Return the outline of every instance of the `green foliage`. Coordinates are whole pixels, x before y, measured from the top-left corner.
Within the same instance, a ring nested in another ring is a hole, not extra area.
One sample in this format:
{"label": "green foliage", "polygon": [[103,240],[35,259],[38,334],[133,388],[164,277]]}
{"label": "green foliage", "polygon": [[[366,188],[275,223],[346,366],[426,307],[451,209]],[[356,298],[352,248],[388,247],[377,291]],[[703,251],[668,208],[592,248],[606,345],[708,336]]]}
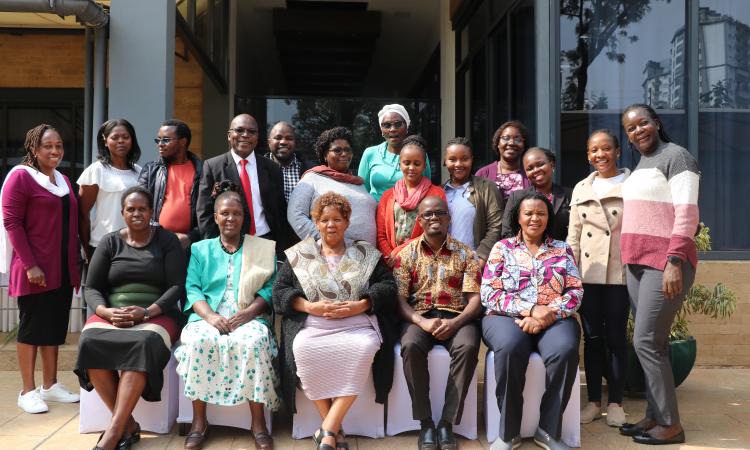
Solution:
{"label": "green foliage", "polygon": [[[684,340],[691,336],[687,320],[690,315],[700,314],[715,319],[725,319],[731,317],[736,308],[736,294],[721,283],[717,283],[712,289],[699,284],[693,285],[686,296],[682,306],[678,312],[670,330],[669,341]],[[698,251],[711,251],[710,229],[701,222],[699,231],[694,238]],[[627,332],[628,340],[632,343],[633,331],[633,318],[631,314],[628,321]]]}

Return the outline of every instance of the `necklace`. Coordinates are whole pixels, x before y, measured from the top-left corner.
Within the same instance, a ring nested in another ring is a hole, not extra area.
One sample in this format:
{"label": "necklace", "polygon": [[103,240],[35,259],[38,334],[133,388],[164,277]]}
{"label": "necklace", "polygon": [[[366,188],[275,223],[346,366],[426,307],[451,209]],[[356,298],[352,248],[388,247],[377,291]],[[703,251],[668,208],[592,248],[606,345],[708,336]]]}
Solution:
{"label": "necklace", "polygon": [[240,238],[239,242],[237,246],[234,251],[229,251],[225,246],[220,237],[219,241],[222,249],[226,254],[232,255],[238,252],[242,247],[244,239],[244,235],[241,235]]}

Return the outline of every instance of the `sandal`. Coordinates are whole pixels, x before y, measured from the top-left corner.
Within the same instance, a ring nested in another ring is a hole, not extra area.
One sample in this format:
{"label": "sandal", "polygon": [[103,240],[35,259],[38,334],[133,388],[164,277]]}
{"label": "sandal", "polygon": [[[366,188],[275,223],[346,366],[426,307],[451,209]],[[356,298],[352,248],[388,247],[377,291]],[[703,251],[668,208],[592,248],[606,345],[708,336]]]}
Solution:
{"label": "sandal", "polygon": [[115,450],[129,450],[132,446],[134,444],[140,441],[141,437],[141,430],[140,426],[136,421],[136,426],[134,431],[128,437],[124,437],[118,441],[117,446],[116,444]]}
{"label": "sandal", "polygon": [[336,445],[336,449],[338,449],[349,450],[349,446],[347,441],[346,440],[346,436],[343,430],[343,428],[341,428],[338,433],[337,437],[341,436],[341,441],[337,441]]}
{"label": "sandal", "polygon": [[317,450],[335,450],[335,448],[329,445],[322,442],[322,439],[326,437],[333,437],[335,440],[336,434],[330,431],[325,430],[321,427],[318,431],[317,435],[313,433],[313,441],[315,442]]}

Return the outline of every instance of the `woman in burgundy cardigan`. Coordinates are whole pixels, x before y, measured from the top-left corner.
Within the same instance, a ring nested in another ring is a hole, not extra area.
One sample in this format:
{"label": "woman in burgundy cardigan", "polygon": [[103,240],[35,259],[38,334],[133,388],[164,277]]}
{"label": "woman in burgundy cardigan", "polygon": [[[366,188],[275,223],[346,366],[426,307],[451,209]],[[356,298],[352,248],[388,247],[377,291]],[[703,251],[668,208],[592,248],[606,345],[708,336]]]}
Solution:
{"label": "woman in burgundy cardigan", "polygon": [[492,141],[492,150],[498,154],[498,161],[489,164],[476,171],[476,176],[485,178],[495,183],[506,201],[513,191],[530,188],[531,184],[521,166],[522,156],[529,147],[529,132],[522,122],[515,120],[511,120],[500,125],[494,133]]}
{"label": "woman in burgundy cardigan", "polygon": [[[63,143],[59,133],[50,125],[42,124],[28,131],[24,146],[26,154],[22,162],[8,173],[0,196],[2,200],[2,222],[0,242],[0,269],[9,276],[9,295],[17,297],[20,318],[17,340],[17,351],[23,386],[18,398],[18,407],[29,413],[47,412],[48,407],[44,400],[70,403],[78,401],[78,395],[69,391],[56,380],[58,347],[65,343],[73,289],[80,284],[78,225],[78,206],[70,181],[56,169],[64,156]],[[42,355],[43,383],[40,389],[36,389],[34,377],[35,362],[37,351]]]}

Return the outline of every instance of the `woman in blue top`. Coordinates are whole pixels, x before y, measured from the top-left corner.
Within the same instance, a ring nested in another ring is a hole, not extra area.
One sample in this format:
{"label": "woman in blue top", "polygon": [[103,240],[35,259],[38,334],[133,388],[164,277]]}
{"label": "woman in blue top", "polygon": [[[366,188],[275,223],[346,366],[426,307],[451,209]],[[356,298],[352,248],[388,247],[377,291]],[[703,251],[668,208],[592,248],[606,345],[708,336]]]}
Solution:
{"label": "woman in blue top", "polygon": [[[364,187],[378,202],[384,192],[394,186],[396,182],[403,177],[400,167],[400,152],[410,124],[410,118],[405,108],[399,104],[390,104],[383,107],[378,114],[378,118],[382,135],[386,139],[382,144],[366,148],[359,163],[358,176],[364,179]],[[431,177],[429,158],[427,158],[423,174],[427,179]]]}
{"label": "woman in blue top", "polygon": [[274,444],[265,424],[263,406],[276,411],[280,403],[276,390],[278,378],[272,362],[278,353],[271,327],[270,305],[276,265],[275,243],[269,240],[242,234],[243,208],[241,199],[231,183],[223,181],[216,191],[223,191],[215,198],[214,217],[220,232],[219,237],[192,244],[186,284],[187,300],[185,311],[192,312],[181,335],[182,344],[175,353],[178,363],[177,372],[185,382],[184,393],[193,403],[193,421],[185,443],[185,449],[199,449],[204,444],[208,427],[205,404],[234,405],[249,402],[252,420],[251,427],[257,449],[272,449]]}

